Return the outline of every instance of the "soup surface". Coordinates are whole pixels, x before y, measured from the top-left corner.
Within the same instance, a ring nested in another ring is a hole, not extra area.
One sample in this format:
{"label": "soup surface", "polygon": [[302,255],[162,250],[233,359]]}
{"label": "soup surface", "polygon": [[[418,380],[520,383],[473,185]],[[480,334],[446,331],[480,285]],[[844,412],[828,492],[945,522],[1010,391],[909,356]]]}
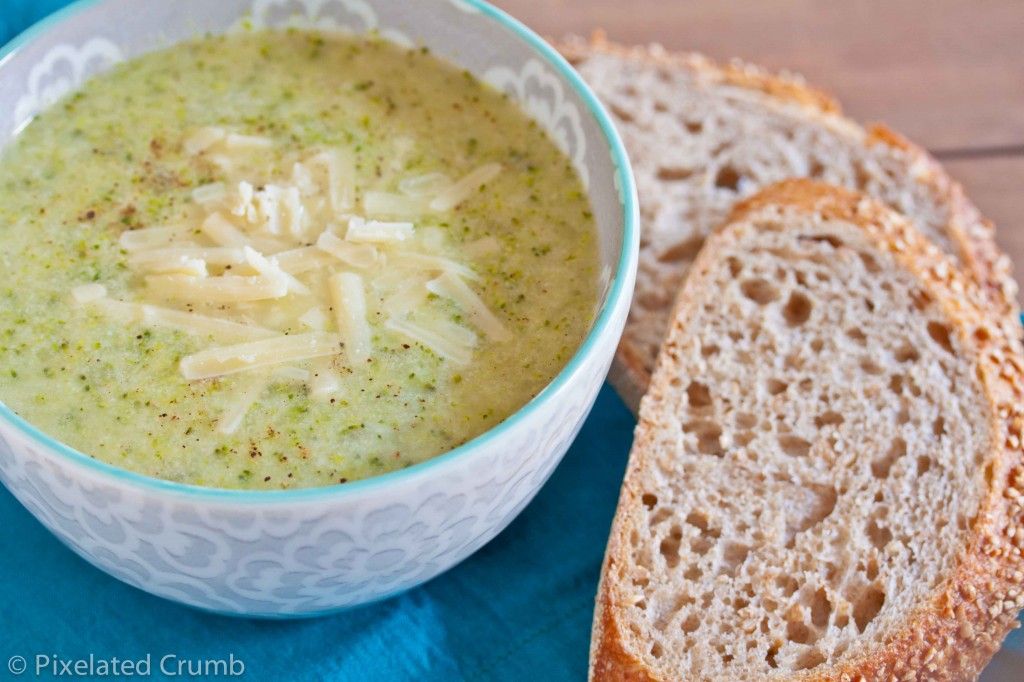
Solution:
{"label": "soup surface", "polygon": [[291,30],[202,38],[133,60],[90,82],[34,120],[0,158],[0,399],[41,430],[93,457],[158,478],[214,487],[265,489],[330,485],[399,469],[449,450],[504,420],[545,386],[578,348],[596,312],[599,277],[595,227],[586,195],[568,159],[512,101],[421,49],[405,50],[376,38],[344,38]]}

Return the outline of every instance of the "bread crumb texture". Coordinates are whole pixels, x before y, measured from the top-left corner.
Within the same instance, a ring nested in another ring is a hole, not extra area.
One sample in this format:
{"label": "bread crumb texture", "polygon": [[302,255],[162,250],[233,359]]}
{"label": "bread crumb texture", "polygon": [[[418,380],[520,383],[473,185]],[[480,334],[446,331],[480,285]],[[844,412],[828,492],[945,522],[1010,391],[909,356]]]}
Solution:
{"label": "bread crumb texture", "polygon": [[862,192],[910,217],[922,232],[985,290],[996,316],[1016,317],[1016,286],[1010,274],[1011,262],[995,245],[993,228],[927,153],[880,124],[865,129],[842,115],[836,102],[792,74],[775,75],[740,61],[721,66],[698,54],[672,54],[658,46],[629,48],[613,45],[598,34],[590,41],[569,38],[559,46],[609,109],[629,151],[638,186],[642,226],[640,262],[633,304],[611,379],[625,400],[634,410],[646,388],[669,323],[675,295],[709,233],[726,218],[736,203],[766,186],[792,177],[812,178]]}
{"label": "bread crumb texture", "polygon": [[895,213],[859,195],[805,180],[772,187],[737,207],[731,222],[710,237],[686,279],[641,417],[604,570],[595,623],[591,677],[601,680],[971,680],[997,649],[1024,602],[1021,443],[1021,358],[1018,344],[983,312],[988,302],[942,253]]}

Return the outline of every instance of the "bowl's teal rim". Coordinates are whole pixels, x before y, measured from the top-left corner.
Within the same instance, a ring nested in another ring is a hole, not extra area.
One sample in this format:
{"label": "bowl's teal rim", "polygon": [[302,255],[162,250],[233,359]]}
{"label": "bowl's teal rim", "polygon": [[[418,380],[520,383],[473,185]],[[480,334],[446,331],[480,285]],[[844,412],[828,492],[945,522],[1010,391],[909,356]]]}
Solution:
{"label": "bowl's teal rim", "polygon": [[[529,28],[503,11],[481,0],[462,0],[524,41],[557,70],[583,100],[598,123],[611,150],[619,184],[624,223],[623,242],[614,277],[600,313],[580,348],[550,383],[529,402],[498,425],[459,447],[404,469],[345,484],[293,490],[239,490],[199,486],[168,481],[126,470],[90,457],[50,437],[26,421],[0,402],[0,418],[12,424],[24,435],[82,465],[122,482],[160,491],[233,503],[296,502],[355,494],[419,475],[450,461],[468,454],[478,447],[498,438],[552,399],[577,371],[606,331],[621,299],[632,294],[625,290],[639,250],[638,205],[635,182],[624,145],[608,114],[588,85],[558,52]],[[32,25],[0,49],[0,67],[18,50],[63,21],[104,0],[78,0]]]}

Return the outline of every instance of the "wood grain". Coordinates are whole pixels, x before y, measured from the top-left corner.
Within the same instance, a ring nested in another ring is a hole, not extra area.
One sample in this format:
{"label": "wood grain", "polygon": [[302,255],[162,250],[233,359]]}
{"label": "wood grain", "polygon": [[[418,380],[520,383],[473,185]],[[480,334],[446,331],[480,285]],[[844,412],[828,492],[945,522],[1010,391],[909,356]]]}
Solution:
{"label": "wood grain", "polygon": [[1024,144],[1024,3],[1016,0],[862,0],[855,2],[823,2],[819,0],[746,0],[685,2],[676,0],[496,0],[499,5],[544,35],[589,34],[594,28],[603,27],[613,39],[630,43],[657,41],[672,49],[701,51],[719,59],[739,57],[776,69],[793,69],[840,98],[848,112],[860,120],[883,120],[930,149],[957,149],[967,147],[995,147]]}

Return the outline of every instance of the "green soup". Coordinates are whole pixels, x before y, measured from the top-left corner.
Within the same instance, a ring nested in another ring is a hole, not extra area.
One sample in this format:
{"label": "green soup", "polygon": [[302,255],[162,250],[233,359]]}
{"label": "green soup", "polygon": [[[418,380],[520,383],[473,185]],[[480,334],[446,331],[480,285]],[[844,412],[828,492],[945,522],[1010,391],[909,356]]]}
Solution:
{"label": "green soup", "polygon": [[292,30],[198,39],[132,60],[93,80],[34,120],[0,158],[0,265],[0,397],[11,409],[52,436],[95,458],[154,477],[205,486],[270,489],[330,485],[408,467],[466,442],[511,415],[549,382],[581,344],[599,302],[596,231],[587,197],[569,160],[511,100],[423,50],[405,50],[379,39],[341,38]]}

